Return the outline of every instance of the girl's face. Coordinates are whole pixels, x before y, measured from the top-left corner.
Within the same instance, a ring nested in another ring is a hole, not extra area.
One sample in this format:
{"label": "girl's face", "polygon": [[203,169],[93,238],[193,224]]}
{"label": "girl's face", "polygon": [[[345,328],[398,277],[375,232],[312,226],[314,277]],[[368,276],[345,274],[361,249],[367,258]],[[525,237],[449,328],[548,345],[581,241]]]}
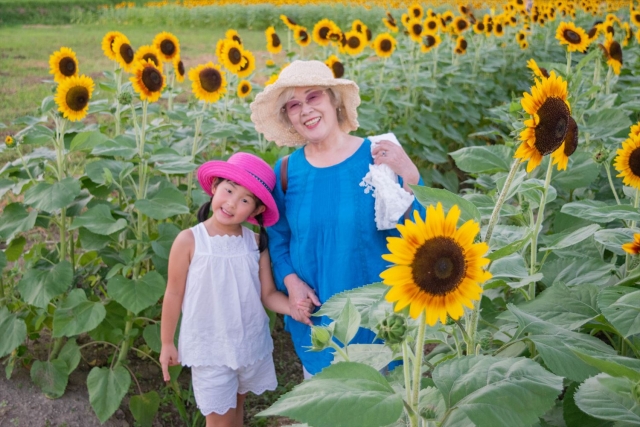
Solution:
{"label": "girl's face", "polygon": [[211,209],[215,218],[220,224],[227,225],[238,225],[243,223],[251,216],[257,215],[265,210],[264,206],[258,207],[254,195],[244,187],[231,181],[224,180],[212,189],[213,195],[211,205]]}
{"label": "girl's face", "polygon": [[336,110],[327,91],[320,87],[301,87],[296,88],[291,99],[286,103],[284,107],[288,117],[294,129],[308,141],[312,143],[323,141],[330,137],[334,133],[340,131]]}

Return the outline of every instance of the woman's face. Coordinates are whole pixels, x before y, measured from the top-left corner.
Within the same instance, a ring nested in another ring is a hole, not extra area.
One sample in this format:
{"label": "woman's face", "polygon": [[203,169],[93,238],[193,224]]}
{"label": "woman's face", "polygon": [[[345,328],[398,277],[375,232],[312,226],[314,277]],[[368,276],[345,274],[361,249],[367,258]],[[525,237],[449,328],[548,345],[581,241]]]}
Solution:
{"label": "woman's face", "polygon": [[294,129],[307,141],[311,143],[323,141],[332,134],[340,131],[336,110],[327,91],[320,87],[303,87],[296,88],[290,100],[286,102],[284,107],[287,115]]}

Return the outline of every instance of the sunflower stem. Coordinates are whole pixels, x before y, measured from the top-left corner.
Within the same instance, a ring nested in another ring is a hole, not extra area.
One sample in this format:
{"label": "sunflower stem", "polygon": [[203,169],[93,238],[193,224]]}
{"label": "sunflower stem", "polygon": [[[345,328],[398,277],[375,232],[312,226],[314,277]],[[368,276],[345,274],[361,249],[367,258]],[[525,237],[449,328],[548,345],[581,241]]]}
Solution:
{"label": "sunflower stem", "polygon": [[[195,164],[195,159],[199,143],[199,139],[201,127],[208,103],[204,101],[201,113],[196,119],[195,127],[192,145],[191,156],[191,162]],[[187,182],[187,206],[191,207],[191,201],[194,172],[195,171],[191,171],[188,175]]]}
{"label": "sunflower stem", "polygon": [[114,137],[120,136],[120,125],[121,127],[120,118],[121,113],[120,108],[121,81],[122,70],[119,66],[114,72],[116,85],[116,94],[115,98],[116,104],[116,109],[114,117],[115,121],[115,126]]}
{"label": "sunflower stem", "polygon": [[[467,345],[467,355],[469,355],[473,353],[473,349],[474,349],[473,343],[470,342],[470,338],[467,332],[462,324],[459,319],[455,319],[451,318],[456,324],[459,328],[461,332],[466,345]],[[456,335],[458,334],[453,334]]]}
{"label": "sunflower stem", "polygon": [[175,72],[170,71],[170,75],[168,89],[168,101],[167,110],[172,112],[173,108],[173,89],[175,81]]}
{"label": "sunflower stem", "polygon": [[618,205],[622,204],[621,203],[616,191],[612,178],[610,169],[610,165],[609,162],[605,162],[604,164],[608,179],[610,187]]}
{"label": "sunflower stem", "polygon": [[[553,164],[550,158],[547,171],[539,208],[531,239],[531,254],[530,275],[534,275],[536,271],[537,255],[537,248],[538,236],[544,216],[544,212],[548,190],[553,170]],[[531,282],[529,285],[529,300],[535,299],[535,294],[536,282]]]}
{"label": "sunflower stem", "polygon": [[146,133],[147,117],[148,101],[146,100],[142,102],[142,123],[140,129],[140,137],[139,156],[141,160],[144,154],[144,150]]}
{"label": "sunflower stem", "polygon": [[610,83],[612,75],[612,67],[610,66],[609,65],[607,75],[605,81],[605,94],[608,95],[610,94]]}
{"label": "sunflower stem", "polygon": [[[65,166],[64,139],[66,119],[62,118],[56,120],[56,147],[57,173],[59,182],[65,178]],[[61,215],[59,224],[60,242],[59,258],[62,262],[66,259],[67,251],[66,252],[67,247],[66,212],[66,207],[61,208]]]}
{"label": "sunflower stem", "polygon": [[511,185],[519,168],[521,162],[517,159],[515,159],[512,164],[509,174],[506,180],[503,188],[501,192],[495,205],[487,227],[487,231],[485,235],[484,241],[488,244],[490,244],[490,240],[495,226],[500,218],[500,214],[501,208],[505,201]]}
{"label": "sunflower stem", "polygon": [[345,346],[345,350],[344,350],[334,342],[332,340],[329,345],[332,348],[346,361],[350,361],[350,359],[347,352],[346,351],[346,344]]}
{"label": "sunflower stem", "polygon": [[16,149],[18,153],[22,163],[23,167],[27,173],[27,174],[32,182],[35,184],[35,180],[31,174],[26,162],[25,161],[22,153],[20,149],[20,144],[17,144],[16,142]]}
{"label": "sunflower stem", "polygon": [[[413,368],[412,396],[411,401],[412,407],[415,413],[418,414],[418,407],[422,367],[422,362],[424,354],[424,341],[426,326],[426,313],[423,309],[418,320],[419,324],[418,332],[415,347],[415,362]],[[418,420],[416,418],[416,426]]]}
{"label": "sunflower stem", "polygon": [[572,56],[572,52],[568,50],[566,55],[567,59],[566,70],[565,77],[567,80],[569,76],[571,71]]}
{"label": "sunflower stem", "polygon": [[406,395],[406,401],[409,406],[411,406],[411,398],[412,394],[411,393],[412,389],[411,388],[411,378],[409,353],[408,344],[405,339],[402,343],[403,361],[403,369],[405,385]]}

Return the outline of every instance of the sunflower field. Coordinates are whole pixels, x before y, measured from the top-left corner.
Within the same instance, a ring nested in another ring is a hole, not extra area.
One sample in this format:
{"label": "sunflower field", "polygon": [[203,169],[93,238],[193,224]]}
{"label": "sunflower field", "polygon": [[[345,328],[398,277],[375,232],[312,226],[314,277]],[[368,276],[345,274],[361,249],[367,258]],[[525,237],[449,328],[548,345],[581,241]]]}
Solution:
{"label": "sunflower field", "polygon": [[[559,0],[555,1],[346,2],[248,1],[241,5],[223,1],[183,0],[174,2],[118,3],[78,13],[78,19],[114,23],[99,47],[113,65],[96,76],[82,75],[83,61],[71,46],[61,46],[48,57],[49,75],[41,75],[52,91],[32,113],[0,124],[2,166],[0,174],[0,354],[8,378],[18,364],[29,368],[33,382],[50,398],[60,397],[88,347],[101,346],[111,354],[106,363],[93,366],[86,380],[91,405],[100,423],[110,419],[128,394],[128,409],[139,425],[152,425],[161,405],[158,390],[141,390],[128,364],[133,355],[158,365],[161,299],[165,289],[169,249],[179,231],[194,225],[197,209],[208,197],[195,183],[194,170],[206,160],[225,159],[238,150],[255,153],[271,164],[291,151],[264,139],[251,125],[249,103],[294,59],[319,59],[337,76],[352,79],[360,86],[359,137],[393,132],[417,165],[426,184],[413,188],[417,198],[427,209],[426,219],[415,215],[398,227],[402,237],[389,239],[388,267],[379,281],[332,297],[317,312],[335,321],[312,330],[313,351],[333,347],[336,363],[285,393],[258,417],[280,416],[313,427],[438,426],[640,426],[640,4],[636,1]],[[180,42],[180,26],[195,22],[227,28],[225,37],[211,41],[209,52],[195,52]],[[128,27],[158,21],[168,27],[144,45],[134,46],[126,35]],[[167,386],[184,421],[191,419],[176,367]],[[385,344],[349,344],[360,326],[375,331]],[[48,358],[31,353],[29,341],[48,337]],[[243,34],[258,31],[262,48],[249,50]],[[388,373],[384,368],[395,360],[404,362]]]}

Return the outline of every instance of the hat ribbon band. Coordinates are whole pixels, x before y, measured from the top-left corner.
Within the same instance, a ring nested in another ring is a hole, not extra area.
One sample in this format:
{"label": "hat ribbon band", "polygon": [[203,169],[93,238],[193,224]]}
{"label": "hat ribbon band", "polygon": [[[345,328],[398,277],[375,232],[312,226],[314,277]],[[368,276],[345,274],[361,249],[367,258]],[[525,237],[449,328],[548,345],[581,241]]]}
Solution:
{"label": "hat ribbon band", "polygon": [[258,176],[250,171],[246,171],[250,174],[259,182],[270,192],[272,192],[272,189]]}

